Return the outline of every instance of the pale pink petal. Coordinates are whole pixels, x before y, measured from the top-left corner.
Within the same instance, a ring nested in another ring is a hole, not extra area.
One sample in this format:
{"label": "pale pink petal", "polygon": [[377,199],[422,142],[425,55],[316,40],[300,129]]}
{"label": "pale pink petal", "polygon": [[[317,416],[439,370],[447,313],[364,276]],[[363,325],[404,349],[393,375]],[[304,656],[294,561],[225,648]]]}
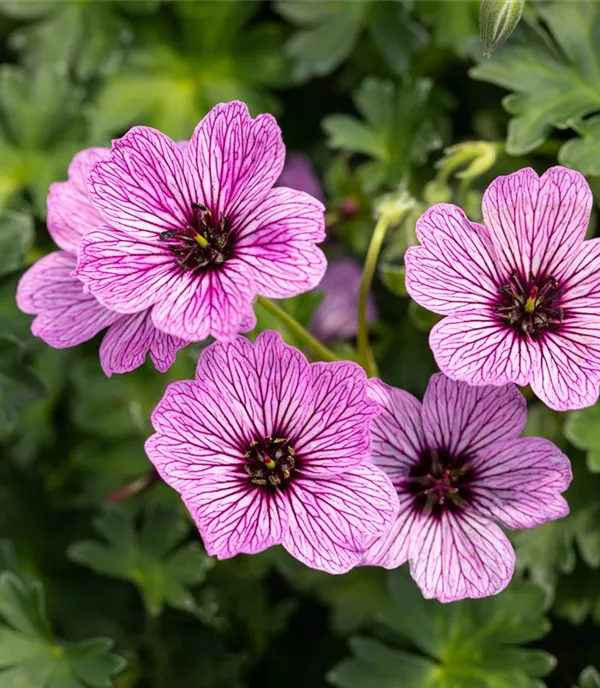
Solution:
{"label": "pale pink petal", "polygon": [[100,347],[100,359],[103,370],[109,377],[114,373],[122,373],[131,371],[143,365],[148,353],[159,372],[166,372],[174,362],[178,350],[187,345],[186,341],[172,336],[160,331],[153,324],[149,310],[136,314],[123,316],[108,329]]}
{"label": "pale pink petal", "polygon": [[54,183],[50,185],[50,190],[47,200],[47,224],[49,232],[58,246],[71,254],[76,255],[79,242],[83,235],[93,228],[103,224],[103,217],[94,207],[88,195],[86,182],[90,171],[97,161],[108,158],[109,150],[105,148],[90,148],[83,150],[75,155],[69,166],[68,175],[68,181]]}
{"label": "pale pink petal", "polygon": [[575,322],[563,324],[559,332],[545,332],[540,346],[538,366],[532,371],[531,388],[546,405],[557,411],[585,408],[595,404],[599,397],[600,371],[600,322]]}
{"label": "pale pink petal", "polygon": [[368,393],[370,398],[377,402],[382,413],[372,421],[372,459],[375,464],[384,469],[395,485],[401,483],[411,467],[418,464],[426,446],[421,415],[421,403],[409,393],[403,390],[391,387],[376,378],[368,381]]}
{"label": "pale pink petal", "polygon": [[237,259],[230,259],[220,270],[203,272],[183,271],[171,262],[172,269],[179,273],[176,280],[170,280],[170,290],[162,294],[152,311],[153,322],[158,328],[175,336],[192,341],[200,341],[211,335],[220,340],[228,340],[253,326],[252,311],[252,303],[255,292],[253,283]]}
{"label": "pale pink petal", "polygon": [[113,142],[110,159],[97,163],[90,173],[88,183],[89,194],[95,206],[104,216],[111,226],[141,240],[151,241],[160,233],[167,230],[184,228],[192,214],[192,203],[198,201],[189,185],[184,168],[184,153],[179,146],[161,132],[148,127],[134,127],[123,137]]}
{"label": "pale pink petal", "polygon": [[345,573],[361,562],[366,541],[385,532],[390,528],[398,512],[398,497],[390,481],[381,470],[371,465],[360,465],[332,478],[295,480],[290,483],[285,494],[288,507],[289,528],[284,537],[283,545],[288,552],[308,566],[335,574]]}
{"label": "pale pink petal", "polygon": [[264,200],[244,220],[237,233],[236,246],[236,255],[245,263],[248,274],[253,277],[258,293],[271,298],[285,298],[310,290],[319,284],[327,267],[325,256],[315,245],[325,239],[324,205],[306,193],[284,188],[278,188],[270,191]]}
{"label": "pale pink petal", "polygon": [[222,212],[228,220],[235,224],[261,203],[281,173],[284,164],[285,150],[278,124],[271,115],[262,114],[252,120],[245,104],[237,101],[217,105],[204,118],[193,133],[186,155],[186,162],[189,178],[194,180],[196,201],[203,202],[217,218]]}
{"label": "pale pink petal", "polygon": [[198,381],[181,381],[168,386],[164,396],[152,413],[152,423],[157,433],[147,440],[145,448],[150,459],[166,482],[180,492],[189,485],[193,486],[201,475],[210,475],[213,482],[219,482],[224,474],[245,476],[243,470],[244,454],[253,438],[253,433],[240,416],[238,408],[213,389]]}
{"label": "pale pink petal", "polygon": [[574,317],[596,317],[600,309],[600,239],[597,238],[583,242],[580,250],[575,256],[571,256],[565,264],[565,274],[563,278],[563,288],[564,294],[560,300],[565,312],[565,318],[567,322]]}
{"label": "pale pink petal", "polygon": [[281,542],[287,525],[286,500],[281,491],[269,492],[250,483],[248,476],[223,475],[218,477],[209,476],[198,479],[183,492],[182,496],[200,531],[207,553],[220,559],[226,559],[241,553],[255,554]]}
{"label": "pale pink petal", "polygon": [[497,594],[507,586],[514,572],[515,554],[509,541],[498,526],[477,514],[465,511],[458,513],[444,510],[438,519],[422,513],[420,527],[415,527],[411,537],[410,571],[425,598],[434,598],[442,602],[451,602],[466,598],[479,598]]}
{"label": "pale pink petal", "polygon": [[149,242],[133,239],[123,232],[112,228],[103,227],[91,231],[82,240],[79,251],[77,268],[75,274],[106,307],[121,313],[136,313],[148,308],[161,298],[165,298],[180,286],[187,274],[175,265],[172,255],[164,249]]}
{"label": "pale pink petal", "polygon": [[59,251],[43,257],[27,270],[20,280],[17,291],[17,305],[23,312],[36,315],[31,328],[34,335],[38,336],[51,346],[57,348],[68,348],[89,340],[120,317],[118,313],[111,312],[99,303],[94,296],[84,291],[83,284],[71,276],[75,266],[75,258],[68,253]]}
{"label": "pale pink petal", "polygon": [[310,413],[302,429],[298,431],[299,440],[294,446],[300,462],[299,473],[309,476],[332,476],[364,461],[369,456],[371,443],[370,422],[380,412],[379,406],[367,397],[367,378],[362,368],[354,363],[341,361],[332,363],[314,363],[310,367],[312,393]]}
{"label": "pale pink petal", "polygon": [[568,503],[560,494],[568,488],[572,478],[569,459],[552,443],[547,439],[526,437],[519,439],[509,439],[491,444],[473,459],[472,468],[475,477],[470,487],[477,509],[498,520],[503,526],[513,529],[531,528],[552,520],[564,517],[569,513]]}
{"label": "pale pink petal", "polygon": [[402,565],[408,560],[412,538],[421,525],[422,514],[415,506],[414,496],[406,493],[399,495],[400,505],[399,515],[389,530],[382,535],[368,541],[360,565],[369,566],[379,566],[389,569],[394,569]]}
{"label": "pale pink petal", "polygon": [[423,401],[423,427],[428,446],[444,450],[454,456],[473,455],[496,441],[518,437],[525,425],[527,417],[527,408],[525,399],[518,389],[513,385],[481,387],[475,387],[462,382],[452,380],[442,374],[435,374],[430,380]]}
{"label": "pale pink petal", "polygon": [[494,320],[492,314],[482,313],[463,313],[445,318],[432,329],[429,342],[439,368],[451,378],[462,380],[473,385],[503,385],[512,382],[519,385],[529,384],[532,372],[539,364],[539,348],[536,343],[519,336],[503,324]]}
{"label": "pale pink petal", "polygon": [[308,362],[301,352],[285,344],[277,332],[263,332],[253,344],[241,336],[229,343],[218,342],[203,351],[198,364],[196,379],[205,381],[239,408],[248,426],[253,428],[259,437],[278,436],[291,440],[295,439],[312,409],[311,371]]}
{"label": "pale pink petal", "polygon": [[422,245],[409,248],[405,254],[406,272],[406,289],[413,299],[426,308],[440,314],[448,314],[474,310],[493,303],[498,298],[498,287],[502,283],[497,271],[493,249],[486,229],[469,221],[461,209],[453,205],[437,204],[424,213],[417,222],[417,235]]}
{"label": "pale pink petal", "polygon": [[592,193],[584,177],[578,172],[562,167],[554,167],[545,172],[540,179],[531,168],[526,168],[507,176],[497,178],[485,192],[482,205],[484,218],[501,264],[506,276],[516,269],[526,278],[531,271],[534,275],[545,274],[560,278],[568,266],[569,257],[575,253],[584,237],[592,207]]}

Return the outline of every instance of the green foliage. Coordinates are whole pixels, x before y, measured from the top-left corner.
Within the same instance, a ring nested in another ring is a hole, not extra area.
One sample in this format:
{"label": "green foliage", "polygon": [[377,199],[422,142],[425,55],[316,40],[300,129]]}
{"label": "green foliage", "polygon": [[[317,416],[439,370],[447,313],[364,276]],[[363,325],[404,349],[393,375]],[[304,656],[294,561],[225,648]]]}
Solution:
{"label": "green foliage", "polygon": [[132,514],[122,508],[107,508],[95,521],[95,528],[107,543],[88,540],[74,543],[69,549],[68,555],[73,561],[89,567],[100,574],[128,580],[137,586],[142,596],[148,613],[153,616],[160,615],[165,604],[191,612],[197,611],[197,604],[189,588],[203,581],[214,563],[203,551],[198,541],[182,544],[190,529],[189,520],[161,507],[152,507],[145,516],[141,527],[137,528]]}
{"label": "green foliage", "polygon": [[570,412],[564,430],[566,437],[573,445],[586,452],[588,469],[593,472],[600,472],[600,403],[593,406],[579,411]]}
{"label": "green foliage", "polygon": [[544,617],[546,607],[544,592],[532,584],[514,583],[498,596],[482,600],[471,600],[452,605],[441,605],[437,602],[424,600],[404,568],[390,574],[390,590],[395,605],[378,616],[384,631],[397,645],[393,648],[379,640],[359,637],[350,640],[354,657],[341,662],[328,674],[329,682],[341,688],[460,688],[538,688],[543,685],[539,679],[551,671],[555,660],[547,653],[521,646],[538,639],[548,633],[549,623]]}
{"label": "green foliage", "polygon": [[0,574],[0,614],[4,621],[0,628],[0,683],[6,688],[109,688],[112,684],[111,678],[124,668],[126,661],[111,652],[113,642],[105,637],[70,643],[59,640],[53,635],[46,613],[42,588],[39,582],[8,572]]}
{"label": "green foliage", "polygon": [[399,86],[391,82],[369,77],[354,95],[354,102],[363,120],[346,115],[331,115],[324,120],[323,126],[329,138],[327,143],[331,148],[364,155],[375,160],[368,167],[368,185],[371,190],[384,183],[399,183],[413,165],[423,164],[430,152],[441,147],[440,122],[432,94],[432,82],[425,78]]}
{"label": "green foliage", "polygon": [[411,54],[417,51],[427,43],[427,34],[423,26],[413,20],[406,4],[395,0],[388,2],[373,2],[369,0],[359,0],[349,3],[343,3],[327,0],[316,2],[305,0],[278,0],[277,7],[279,13],[291,23],[300,28],[286,43],[286,52],[294,64],[293,76],[300,82],[313,76],[322,77],[328,75],[342,64],[349,56],[363,32],[367,33],[391,69],[398,74],[404,73],[410,64]]}
{"label": "green foliage", "polygon": [[472,78],[488,81],[515,92],[503,100],[504,107],[513,117],[509,124],[506,148],[511,155],[522,155],[539,147],[550,135],[553,128],[565,129],[570,128],[584,137],[584,141],[567,142],[559,151],[559,161],[588,175],[597,174],[600,151],[597,122],[583,119],[597,110],[600,96],[600,59],[594,39],[600,29],[600,7],[592,0],[581,0],[575,3],[551,3],[539,6],[537,10],[539,18],[532,29],[522,32],[520,44],[510,44],[471,70]]}
{"label": "green foliage", "polygon": [[575,688],[600,688],[600,675],[594,667],[590,666],[583,670],[579,678],[578,686],[573,687]]}
{"label": "green foliage", "polygon": [[91,114],[91,121],[96,136],[101,137],[126,128],[134,123],[154,126],[174,138],[189,138],[199,119],[216,103],[236,99],[245,101],[253,113],[277,110],[277,100],[265,89],[282,83],[287,68],[280,52],[281,31],[279,26],[271,23],[247,26],[260,7],[260,3],[250,0],[246,2],[189,2],[173,3],[176,27],[172,35],[163,32],[159,35],[150,34],[152,41],[127,53],[124,66],[108,77]]}

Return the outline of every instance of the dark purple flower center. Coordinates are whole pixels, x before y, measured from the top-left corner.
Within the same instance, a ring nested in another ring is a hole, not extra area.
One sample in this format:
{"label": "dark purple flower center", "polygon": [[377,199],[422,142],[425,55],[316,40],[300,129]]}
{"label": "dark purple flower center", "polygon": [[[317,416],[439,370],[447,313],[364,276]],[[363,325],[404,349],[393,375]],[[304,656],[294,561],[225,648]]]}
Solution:
{"label": "dark purple flower center", "polygon": [[294,450],[287,439],[268,437],[252,441],[244,455],[245,462],[244,471],[250,477],[253,484],[260,486],[282,487],[290,478],[296,465],[296,455]]}
{"label": "dark purple flower center", "polygon": [[438,515],[445,509],[457,511],[461,509],[468,501],[471,495],[470,485],[473,479],[473,474],[468,457],[464,456],[455,457],[443,450],[428,449],[423,452],[419,463],[411,468],[405,486],[408,491],[414,495],[416,506],[420,509]]}
{"label": "dark purple flower center", "polygon": [[493,310],[501,320],[512,328],[521,336],[527,336],[533,339],[538,338],[543,332],[560,324],[564,318],[564,311],[561,305],[561,299],[563,291],[558,282],[553,276],[536,278],[531,272],[527,280],[515,270],[511,275],[508,282],[499,288],[499,295]]}
{"label": "dark purple flower center", "polygon": [[227,219],[221,214],[220,218],[215,217],[206,206],[193,202],[191,215],[187,225],[181,229],[168,230],[160,234],[160,240],[166,242],[168,250],[173,254],[176,264],[185,270],[220,268],[233,253],[233,234]]}

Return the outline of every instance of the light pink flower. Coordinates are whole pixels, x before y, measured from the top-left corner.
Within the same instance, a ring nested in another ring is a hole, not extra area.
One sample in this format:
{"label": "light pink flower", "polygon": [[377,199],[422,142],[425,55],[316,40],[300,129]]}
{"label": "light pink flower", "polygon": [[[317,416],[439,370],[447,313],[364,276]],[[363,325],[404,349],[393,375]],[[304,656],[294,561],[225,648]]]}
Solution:
{"label": "light pink flower", "polygon": [[387,472],[396,487],[400,500],[400,515],[387,535],[373,541],[368,549],[363,563],[394,568],[409,560],[411,573],[425,597],[447,602],[496,594],[507,585],[513,575],[515,555],[509,541],[497,523],[509,529],[531,528],[568,514],[568,504],[560,495],[572,481],[569,459],[548,440],[534,437],[518,438],[526,422],[526,402],[514,385],[499,387],[473,387],[436,373],[431,379],[422,404],[408,392],[390,387],[378,380],[369,380],[369,396],[380,404],[383,413],[373,421],[373,461]]}
{"label": "light pink flower", "polygon": [[286,156],[285,164],[282,172],[277,182],[277,186],[283,186],[305,192],[316,198],[320,201],[324,200],[323,190],[315,174],[313,166],[309,157],[300,152],[292,152]]}
{"label": "light pink flower", "polygon": [[[310,324],[310,331],[319,339],[326,341],[347,339],[356,335],[357,331],[357,311],[358,295],[362,273],[360,265],[351,258],[342,258],[330,262],[324,277],[317,290],[325,293],[325,298],[316,310]],[[377,320],[377,312],[374,300],[370,295],[367,307],[367,316],[369,324]]]}
{"label": "light pink flower", "polygon": [[100,148],[81,150],[70,163],[68,181],[52,183],[48,199],[48,229],[53,239],[62,250],[48,254],[36,262],[21,278],[17,292],[17,304],[22,311],[36,316],[32,324],[32,332],[54,348],[68,348],[89,340],[105,328],[109,328],[100,346],[100,361],[105,374],[128,372],[142,365],[148,353],[157,369],[164,372],[171,366],[179,349],[188,342],[159,331],[153,325],[148,310],[128,316],[124,316],[101,305],[93,295],[85,291],[82,283],[74,277],[77,249],[85,233],[104,222],[100,213],[93,208],[87,193],[86,180],[90,170],[95,163],[108,157],[110,151]]}
{"label": "light pink flower", "polygon": [[180,494],[195,519],[209,554],[225,559],[240,553],[253,554],[278,543],[306,565],[333,573],[347,572],[361,560],[365,537],[380,535],[389,529],[397,513],[398,503],[394,488],[384,472],[370,463],[370,420],[379,412],[377,404],[367,398],[367,379],[360,366],[347,362],[309,364],[298,350],[285,344],[276,332],[264,332],[253,344],[241,336],[230,342],[217,342],[202,352],[195,380],[171,384],[151,417],[156,433],[146,443],[146,452],[164,480]]}
{"label": "light pink flower", "polygon": [[216,106],[198,125],[185,151],[159,131],[138,126],[113,144],[109,160],[98,162],[89,176],[90,197],[106,219],[105,226],[88,232],[80,248],[77,274],[104,305],[121,313],[136,313],[150,307],[154,324],[168,334],[199,341],[210,335],[223,340],[254,327],[253,301],[257,294],[278,299],[293,296],[317,286],[325,271],[326,261],[316,244],[324,240],[324,208],[319,201],[300,191],[273,187],[282,170],[285,152],[279,128],[273,116],[263,114],[252,120],[244,103],[232,102]]}
{"label": "light pink flower", "polygon": [[406,281],[408,292],[420,305],[446,317],[431,331],[430,344],[440,369],[452,378],[478,385],[530,384],[535,393],[551,408],[561,410],[587,407],[598,399],[600,379],[600,240],[583,241],[592,205],[592,194],[582,174],[565,168],[553,167],[540,178],[529,168],[495,180],[485,192],[483,203],[484,226],[470,222],[460,208],[444,204],[435,205],[420,218],[416,231],[422,246],[409,248],[406,254]]}

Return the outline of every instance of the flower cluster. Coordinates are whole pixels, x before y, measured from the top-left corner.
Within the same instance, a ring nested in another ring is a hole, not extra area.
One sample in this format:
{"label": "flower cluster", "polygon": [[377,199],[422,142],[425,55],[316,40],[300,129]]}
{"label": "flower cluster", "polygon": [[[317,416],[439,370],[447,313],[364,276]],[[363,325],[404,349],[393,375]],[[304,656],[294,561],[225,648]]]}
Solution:
{"label": "flower cluster", "polygon": [[[445,317],[431,332],[431,347],[442,373],[432,377],[422,403],[408,393],[367,375],[351,361],[311,362],[274,332],[262,332],[254,343],[239,335],[256,326],[253,303],[257,296],[285,298],[319,287],[326,295],[309,324],[313,334],[324,340],[348,339],[357,333],[357,300],[362,271],[350,258],[327,263],[317,244],[324,240],[322,193],[307,159],[294,156],[282,177],[285,152],[277,122],[268,114],[252,119],[243,103],[217,105],[199,124],[189,142],[176,143],[157,130],[137,126],[107,149],[89,149],[74,157],[67,182],[53,183],[48,200],[48,229],[61,250],[43,257],[24,274],[16,296],[21,310],[36,315],[31,330],[54,347],[74,346],[108,328],[100,349],[101,364],[108,375],[141,366],[147,353],[161,372],[169,368],[179,348],[212,335],[217,341],[202,351],[194,380],[171,383],[152,415],[155,432],[146,443],[147,454],[162,478],[180,494],[200,530],[207,552],[222,559],[279,545],[310,567],[338,574],[360,565],[394,568],[407,561],[424,596],[446,601],[496,594],[508,584],[514,570],[515,554],[500,526],[510,529],[531,528],[569,513],[562,494],[572,480],[569,459],[544,438],[520,437],[526,421],[526,401],[514,384],[528,385],[553,409],[579,408],[596,402],[600,380],[600,255],[599,240],[583,241],[592,203],[590,189],[581,175],[563,168],[551,169],[540,178],[530,169],[494,181],[483,198],[484,226],[470,222],[458,207],[438,203],[421,217],[416,230],[421,244],[406,251],[406,286],[412,298]],[[377,319],[374,301],[370,301],[363,322]]]}

